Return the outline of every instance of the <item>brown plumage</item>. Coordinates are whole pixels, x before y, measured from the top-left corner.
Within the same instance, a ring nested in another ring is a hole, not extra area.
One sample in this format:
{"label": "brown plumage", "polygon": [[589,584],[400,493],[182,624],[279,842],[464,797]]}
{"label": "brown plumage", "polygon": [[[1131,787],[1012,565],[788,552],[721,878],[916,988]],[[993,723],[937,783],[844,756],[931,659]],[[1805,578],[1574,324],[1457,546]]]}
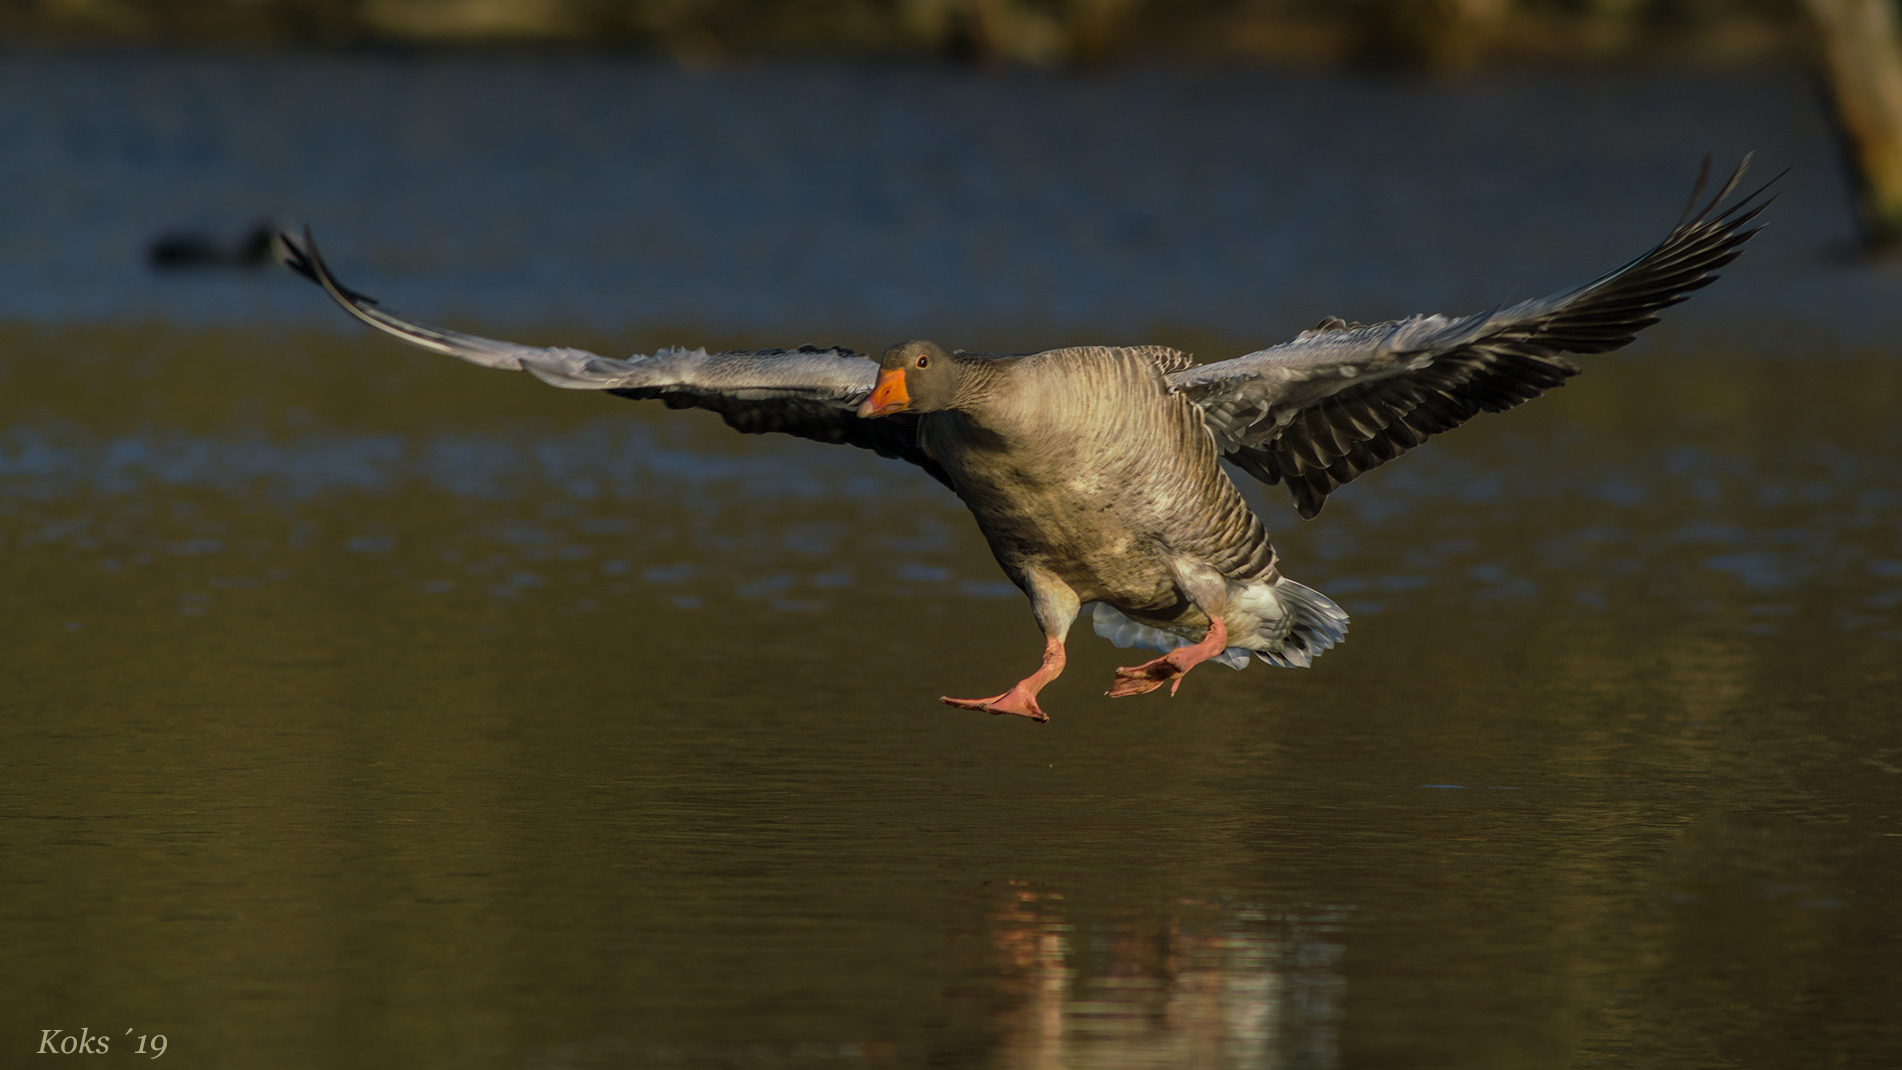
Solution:
{"label": "brown plumage", "polygon": [[1178,686],[1184,673],[1206,659],[1242,667],[1252,655],[1276,665],[1304,666],[1345,635],[1347,616],[1327,598],[1280,575],[1268,534],[1217,461],[1225,458],[1265,482],[1286,482],[1303,517],[1312,517],[1338,487],[1482,411],[1504,411],[1561,384],[1582,369],[1560,355],[1617,349],[1737,256],[1766,200],[1762,189],[1717,212],[1742,177],[1743,166],[1700,211],[1695,207],[1709,170],[1707,160],[1685,215],[1660,246],[1575,290],[1468,317],[1422,316],[1365,327],[1330,318],[1290,343],[1206,366],[1164,347],[1079,347],[1011,357],[953,352],[921,340],[891,347],[878,362],[836,348],[717,353],[675,350],[619,361],[572,349],[542,349],[459,334],[404,319],[336,283],[312,244],[283,237],[289,263],[361,320],[411,343],[490,367],[527,370],[551,384],[714,410],[742,433],[778,432],[865,448],[921,466],[966,502],[1004,572],[1027,594],[1046,641],[1040,669],[1006,692],[986,699],[942,699],[951,705],[1046,720],[1036,695],[1065,665],[1064,638],[1083,604],[1095,603],[1094,628],[1119,644],[1163,651],[1158,659],[1117,671],[1112,697]]}

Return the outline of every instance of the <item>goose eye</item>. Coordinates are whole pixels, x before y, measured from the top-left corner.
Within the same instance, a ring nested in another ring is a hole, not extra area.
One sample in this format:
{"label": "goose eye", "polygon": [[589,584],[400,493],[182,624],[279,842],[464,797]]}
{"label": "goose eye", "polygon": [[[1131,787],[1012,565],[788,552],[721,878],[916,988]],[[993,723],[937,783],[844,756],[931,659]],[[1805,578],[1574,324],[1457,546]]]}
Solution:
{"label": "goose eye", "polygon": [[916,360],[915,367],[919,369],[923,369],[927,367],[929,362],[928,356],[924,355],[919,355]]}

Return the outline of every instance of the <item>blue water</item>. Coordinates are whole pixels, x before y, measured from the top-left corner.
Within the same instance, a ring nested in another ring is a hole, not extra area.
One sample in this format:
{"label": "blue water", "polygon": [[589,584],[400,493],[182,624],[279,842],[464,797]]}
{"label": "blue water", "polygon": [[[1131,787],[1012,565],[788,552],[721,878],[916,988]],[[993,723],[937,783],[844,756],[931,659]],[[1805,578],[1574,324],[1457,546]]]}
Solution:
{"label": "blue water", "polygon": [[1420,311],[1476,309],[1573,284],[1634,257],[1669,229],[1703,153],[1722,170],[1754,150],[1760,179],[1791,168],[1767,232],[1728,279],[1673,319],[1673,329],[1762,344],[1764,331],[1857,344],[1894,337],[1898,267],[1841,264],[1854,227],[1828,130],[1805,81],[1795,72],[1497,75],[1444,86],[1344,76],[1145,70],[1082,76],[919,68],[765,66],[699,73],[625,60],[495,56],[411,61],[373,56],[50,56],[14,53],[0,64],[0,176],[12,203],[0,216],[0,319],[339,323],[286,277],[161,276],[143,262],[150,241],[181,229],[233,241],[259,218],[312,224],[345,278],[411,313],[514,329],[661,327],[702,337],[881,344],[919,334],[958,344],[1218,336],[1250,347],[1276,341],[1329,313],[1369,320]]}

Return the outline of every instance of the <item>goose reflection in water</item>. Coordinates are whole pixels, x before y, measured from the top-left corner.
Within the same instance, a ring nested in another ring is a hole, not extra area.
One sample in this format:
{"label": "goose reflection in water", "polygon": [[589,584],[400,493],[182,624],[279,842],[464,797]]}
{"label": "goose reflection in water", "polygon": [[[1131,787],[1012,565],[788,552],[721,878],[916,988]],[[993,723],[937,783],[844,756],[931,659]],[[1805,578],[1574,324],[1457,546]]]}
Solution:
{"label": "goose reflection in water", "polygon": [[1073,924],[1062,892],[1014,881],[984,920],[999,1000],[996,1064],[1026,1070],[1066,1067],[1233,1067],[1326,1068],[1339,1066],[1338,1025],[1344,980],[1338,972],[1343,953],[1339,932],[1347,907],[1291,913],[1181,899],[1153,911],[1122,911],[1106,921]]}

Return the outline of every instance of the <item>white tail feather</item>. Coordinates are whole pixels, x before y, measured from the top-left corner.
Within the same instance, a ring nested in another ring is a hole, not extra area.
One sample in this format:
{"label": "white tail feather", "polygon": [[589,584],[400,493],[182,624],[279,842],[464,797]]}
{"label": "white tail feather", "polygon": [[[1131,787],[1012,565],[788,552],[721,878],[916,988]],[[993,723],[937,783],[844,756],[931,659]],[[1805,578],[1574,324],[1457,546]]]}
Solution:
{"label": "white tail feather", "polygon": [[[1281,667],[1309,667],[1314,657],[1342,641],[1348,629],[1349,615],[1322,593],[1282,577],[1272,586],[1273,601],[1262,599],[1264,610],[1275,609],[1270,619],[1291,618],[1287,633],[1280,639],[1278,651],[1256,650],[1238,646],[1231,647],[1211,660],[1239,669],[1245,667],[1251,653],[1270,665]],[[1108,604],[1096,602],[1091,619],[1096,633],[1121,648],[1142,648],[1164,653],[1192,643],[1192,639],[1136,622]]]}
{"label": "white tail feather", "polygon": [[1314,657],[1342,641],[1348,629],[1348,614],[1320,592],[1283,577],[1275,585],[1276,597],[1293,619],[1289,632],[1282,640],[1280,650],[1275,652],[1257,651],[1257,655],[1265,662],[1282,667],[1308,667]]}

